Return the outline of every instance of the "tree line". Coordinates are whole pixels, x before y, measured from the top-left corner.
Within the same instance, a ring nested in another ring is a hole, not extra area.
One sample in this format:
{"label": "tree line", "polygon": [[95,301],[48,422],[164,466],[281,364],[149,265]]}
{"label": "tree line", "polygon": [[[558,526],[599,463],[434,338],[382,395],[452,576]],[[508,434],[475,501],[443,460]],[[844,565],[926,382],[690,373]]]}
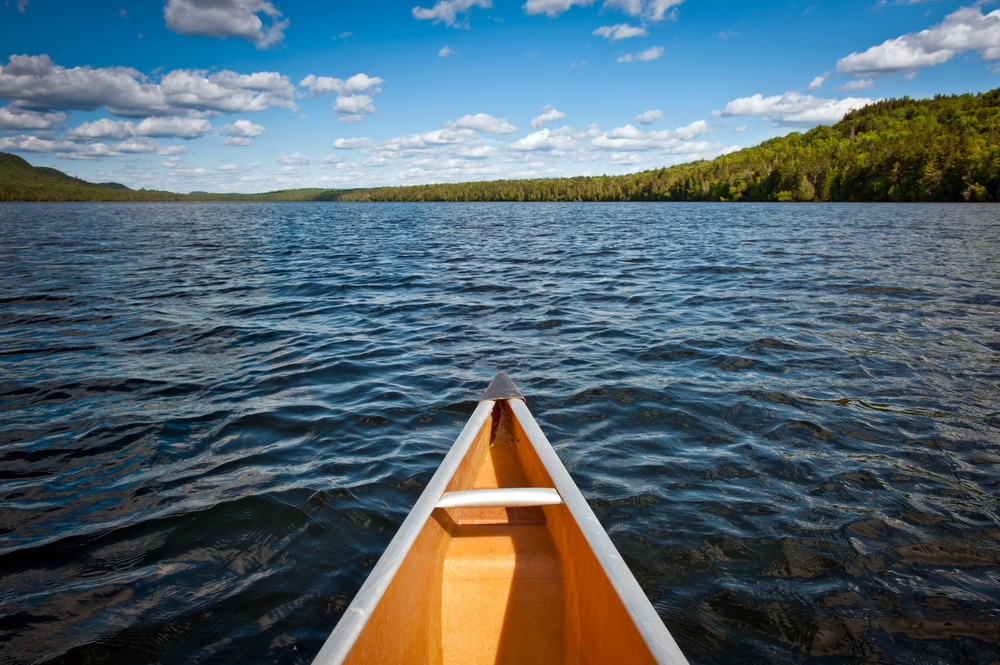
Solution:
{"label": "tree line", "polygon": [[1000,88],[987,93],[941,96],[926,100],[890,99],[850,112],[837,125],[817,127],[803,134],[796,132],[708,161],[700,161],[627,175],[477,182],[363,189],[322,194],[316,200],[367,201],[945,201],[995,201],[1000,194]]}

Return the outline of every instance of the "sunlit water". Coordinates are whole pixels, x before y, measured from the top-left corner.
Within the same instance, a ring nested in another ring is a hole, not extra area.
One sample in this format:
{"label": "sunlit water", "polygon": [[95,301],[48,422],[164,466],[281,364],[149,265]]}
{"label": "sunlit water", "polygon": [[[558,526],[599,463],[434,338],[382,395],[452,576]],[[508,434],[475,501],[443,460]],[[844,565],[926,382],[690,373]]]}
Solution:
{"label": "sunlit water", "polygon": [[118,204],[0,204],[0,663],[308,662],[318,650],[449,448],[496,369],[507,370],[669,629],[693,663],[798,662],[986,663],[1000,659],[1000,210],[988,205],[464,204]]}

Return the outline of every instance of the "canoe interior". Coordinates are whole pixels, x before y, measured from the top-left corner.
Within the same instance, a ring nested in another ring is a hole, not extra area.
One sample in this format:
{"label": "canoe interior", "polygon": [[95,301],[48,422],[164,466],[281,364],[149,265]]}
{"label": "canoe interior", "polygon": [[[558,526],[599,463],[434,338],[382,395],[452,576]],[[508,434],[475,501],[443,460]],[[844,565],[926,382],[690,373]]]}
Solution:
{"label": "canoe interior", "polygon": [[[444,665],[490,663],[651,663],[655,661],[566,504],[527,508],[435,508],[348,654],[345,663],[440,663]],[[552,480],[505,400],[498,400],[447,487],[447,491],[502,487],[554,487]]]}

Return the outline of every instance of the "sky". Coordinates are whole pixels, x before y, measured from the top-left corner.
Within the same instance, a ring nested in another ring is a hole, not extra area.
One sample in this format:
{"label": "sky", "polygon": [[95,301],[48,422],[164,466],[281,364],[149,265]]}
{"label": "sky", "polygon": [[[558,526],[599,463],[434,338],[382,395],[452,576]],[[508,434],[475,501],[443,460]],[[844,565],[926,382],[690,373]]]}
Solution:
{"label": "sky", "polygon": [[1000,86],[1000,10],[997,3],[938,0],[821,0],[770,2],[703,0],[409,0],[405,2],[307,2],[303,0],[124,0],[110,1],[0,0],[0,151],[18,154],[36,166],[51,166],[86,180],[168,191],[257,192],[304,187],[338,188],[627,173],[719,156],[775,136],[836,122],[848,111],[879,99],[984,92]]}

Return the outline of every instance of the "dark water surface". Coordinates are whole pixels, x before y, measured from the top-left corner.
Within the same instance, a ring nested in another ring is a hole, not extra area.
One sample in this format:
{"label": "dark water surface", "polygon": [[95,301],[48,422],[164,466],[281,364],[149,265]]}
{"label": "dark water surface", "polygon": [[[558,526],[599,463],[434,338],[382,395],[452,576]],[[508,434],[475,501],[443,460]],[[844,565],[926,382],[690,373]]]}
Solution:
{"label": "dark water surface", "polygon": [[1000,207],[975,205],[477,204],[4,204],[0,205],[0,663],[309,663],[463,426],[496,368],[507,370],[661,616],[693,663],[802,662],[990,663],[1000,656]]}

